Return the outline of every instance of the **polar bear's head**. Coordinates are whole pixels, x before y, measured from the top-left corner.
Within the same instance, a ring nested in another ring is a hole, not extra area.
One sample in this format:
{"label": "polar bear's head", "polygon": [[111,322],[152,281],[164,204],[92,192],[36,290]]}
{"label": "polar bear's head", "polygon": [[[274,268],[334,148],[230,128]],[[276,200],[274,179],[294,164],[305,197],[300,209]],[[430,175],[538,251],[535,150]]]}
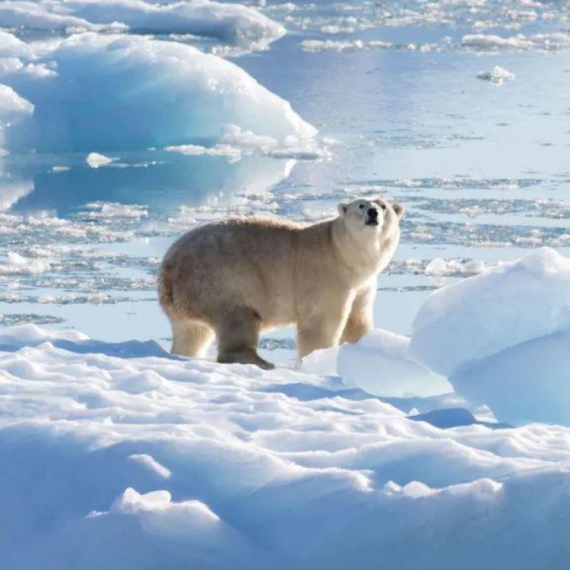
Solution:
{"label": "polar bear's head", "polygon": [[344,224],[351,234],[361,235],[363,237],[375,235],[380,237],[392,234],[399,230],[399,221],[403,214],[403,208],[400,204],[391,202],[383,198],[375,199],[358,199],[348,203],[342,203],[338,205],[339,217],[343,220]]}

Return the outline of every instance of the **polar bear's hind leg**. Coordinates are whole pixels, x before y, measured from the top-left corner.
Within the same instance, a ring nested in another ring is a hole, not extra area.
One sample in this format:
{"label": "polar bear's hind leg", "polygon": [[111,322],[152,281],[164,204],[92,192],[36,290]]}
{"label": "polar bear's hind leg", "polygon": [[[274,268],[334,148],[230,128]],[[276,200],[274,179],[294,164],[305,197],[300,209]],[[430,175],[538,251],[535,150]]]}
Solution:
{"label": "polar bear's hind leg", "polygon": [[199,357],[204,355],[214,338],[214,331],[208,326],[200,322],[187,319],[181,320],[176,319],[171,321],[173,336],[173,342],[171,351],[173,354],[190,357]]}
{"label": "polar bear's hind leg", "polygon": [[264,369],[273,369],[274,365],[264,360],[258,355],[257,350],[261,325],[261,320],[259,316],[254,310],[247,308],[237,308],[225,313],[216,327],[216,334],[218,342],[218,362],[227,363],[254,364]]}

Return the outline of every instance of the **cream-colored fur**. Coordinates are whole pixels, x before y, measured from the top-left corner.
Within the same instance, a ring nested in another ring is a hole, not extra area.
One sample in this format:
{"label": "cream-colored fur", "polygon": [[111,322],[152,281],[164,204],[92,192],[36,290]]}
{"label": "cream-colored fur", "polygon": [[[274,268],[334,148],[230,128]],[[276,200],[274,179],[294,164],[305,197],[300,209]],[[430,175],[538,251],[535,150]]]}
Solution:
{"label": "cream-colored fur", "polygon": [[390,262],[400,237],[399,220],[403,211],[401,206],[384,199],[372,200],[359,199],[347,204],[339,204],[339,217],[309,226],[301,226],[285,220],[265,218],[232,219],[199,227],[182,236],[165,255],[159,274],[159,296],[161,305],[171,322],[173,333],[172,353],[189,356],[200,356],[216,336],[218,343],[218,362],[252,363],[265,368],[273,367],[256,353],[260,331],[274,327],[297,324],[298,356],[303,357],[317,349],[334,346],[342,342],[355,342],[372,327],[372,308],[376,290],[376,276]]}

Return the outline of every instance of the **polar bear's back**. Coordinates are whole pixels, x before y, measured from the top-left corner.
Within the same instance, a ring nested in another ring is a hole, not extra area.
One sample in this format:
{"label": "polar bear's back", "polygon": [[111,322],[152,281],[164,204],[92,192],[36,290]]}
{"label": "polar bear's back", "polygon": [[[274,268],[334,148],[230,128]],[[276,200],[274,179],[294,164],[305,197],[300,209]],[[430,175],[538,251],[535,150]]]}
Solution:
{"label": "polar bear's back", "polygon": [[303,227],[285,220],[272,218],[232,218],[224,221],[208,224],[189,231],[173,244],[167,253],[162,264],[159,277],[160,301],[167,313],[177,312],[201,319],[216,313],[227,306],[247,306],[255,310],[266,320],[289,321],[293,310],[292,284],[295,238]]}

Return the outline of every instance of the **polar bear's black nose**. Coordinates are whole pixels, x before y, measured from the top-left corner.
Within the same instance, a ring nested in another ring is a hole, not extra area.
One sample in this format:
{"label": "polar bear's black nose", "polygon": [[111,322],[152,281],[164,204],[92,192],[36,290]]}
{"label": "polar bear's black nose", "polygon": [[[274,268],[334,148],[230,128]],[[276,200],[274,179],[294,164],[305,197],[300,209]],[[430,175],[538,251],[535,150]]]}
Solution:
{"label": "polar bear's black nose", "polygon": [[378,211],[376,209],[372,208],[371,208],[369,209],[368,209],[367,213],[370,218],[377,218],[378,215]]}

